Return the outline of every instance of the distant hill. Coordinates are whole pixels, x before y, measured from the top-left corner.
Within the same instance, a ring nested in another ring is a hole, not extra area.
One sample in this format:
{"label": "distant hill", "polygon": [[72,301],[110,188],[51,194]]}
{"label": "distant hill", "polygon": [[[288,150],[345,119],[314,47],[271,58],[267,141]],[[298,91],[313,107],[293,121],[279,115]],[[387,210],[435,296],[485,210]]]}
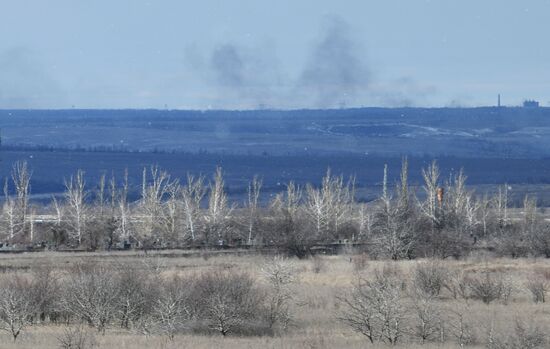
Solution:
{"label": "distant hill", "polygon": [[282,155],[295,154],[365,154],[385,156],[400,156],[404,154],[419,156],[453,156],[471,158],[538,158],[550,156],[550,108],[487,107],[483,108],[372,108],[318,110],[196,111],[156,110],[0,110],[0,119],[3,144],[10,145],[113,150],[197,152]]}

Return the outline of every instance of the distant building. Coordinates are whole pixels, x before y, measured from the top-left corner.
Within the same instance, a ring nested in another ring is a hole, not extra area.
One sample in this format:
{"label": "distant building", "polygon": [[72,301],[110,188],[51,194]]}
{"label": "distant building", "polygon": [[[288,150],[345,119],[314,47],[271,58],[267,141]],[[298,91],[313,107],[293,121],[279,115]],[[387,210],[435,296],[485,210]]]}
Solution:
{"label": "distant building", "polygon": [[523,103],[523,107],[528,108],[538,108],[539,106],[539,102],[534,100],[525,100]]}

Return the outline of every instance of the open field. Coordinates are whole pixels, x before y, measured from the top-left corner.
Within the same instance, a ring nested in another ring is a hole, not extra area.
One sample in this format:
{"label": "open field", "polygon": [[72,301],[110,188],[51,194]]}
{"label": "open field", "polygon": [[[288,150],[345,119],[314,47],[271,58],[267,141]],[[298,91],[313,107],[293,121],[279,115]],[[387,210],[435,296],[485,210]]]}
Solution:
{"label": "open field", "polygon": [[[293,301],[292,312],[293,321],[290,327],[282,333],[271,335],[223,336],[213,333],[204,334],[180,333],[172,340],[156,334],[144,335],[131,330],[123,330],[114,324],[109,325],[104,336],[91,330],[99,348],[295,348],[362,348],[369,345],[365,337],[353,331],[338,319],[343,309],[338,297],[347,294],[359,274],[370,280],[388,262],[369,260],[359,260],[360,256],[342,255],[300,260],[292,259],[287,261],[295,269],[296,279],[292,286]],[[453,314],[462,314],[472,337],[469,347],[485,349],[489,331],[492,326],[496,333],[508,333],[517,319],[545,330],[550,329],[549,306],[545,303],[534,303],[525,284],[534,275],[541,277],[550,273],[550,261],[545,259],[501,259],[480,255],[461,260],[445,260],[439,264],[452,273],[460,271],[472,276],[487,272],[504,275],[510,286],[511,294],[505,299],[498,299],[488,305],[479,300],[454,298],[448,289],[443,289],[440,295],[432,301],[445,315],[441,318],[448,325],[442,344],[437,339],[422,345],[411,331],[416,323],[414,312],[410,311],[406,317],[407,327],[404,331],[399,348],[460,348],[454,325]],[[218,269],[233,270],[247,273],[263,287],[267,287],[262,268],[269,264],[272,257],[255,255],[239,256],[186,257],[182,252],[147,253],[129,252],[97,253],[56,253],[47,252],[10,256],[0,255],[1,280],[5,281],[16,273],[27,276],[34,268],[50,266],[57,270],[63,270],[83,261],[100,264],[114,271],[131,266],[147,272],[152,266],[164,279],[177,275],[184,278]],[[63,335],[65,324],[34,324],[26,328],[15,344],[10,344],[11,338],[6,332],[2,333],[0,348],[60,348],[57,338]],[[397,267],[405,282],[407,290],[412,290],[416,267],[428,262],[420,260],[391,262],[391,267]],[[404,305],[411,306],[409,295],[404,295]],[[387,348],[386,344],[375,344],[372,348]]]}

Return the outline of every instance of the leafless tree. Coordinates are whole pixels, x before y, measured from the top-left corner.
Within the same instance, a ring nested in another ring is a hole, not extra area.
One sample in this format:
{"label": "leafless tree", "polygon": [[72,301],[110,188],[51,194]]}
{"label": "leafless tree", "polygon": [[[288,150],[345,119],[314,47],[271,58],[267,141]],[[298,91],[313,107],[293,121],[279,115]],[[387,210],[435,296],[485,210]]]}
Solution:
{"label": "leafless tree", "polygon": [[205,230],[205,240],[208,241],[215,237],[218,241],[222,240],[229,227],[229,217],[234,209],[228,203],[227,195],[225,192],[223,174],[221,167],[217,167],[214,177],[209,189],[208,208],[206,211],[205,220],[206,225]]}
{"label": "leafless tree", "polygon": [[538,273],[533,273],[528,279],[525,286],[531,292],[534,303],[545,303],[546,299],[546,295],[550,290],[550,283],[544,275],[536,274]]}
{"label": "leafless tree", "polygon": [[343,309],[339,317],[342,322],[368,338],[371,344],[378,340],[394,345],[398,343],[404,334],[405,330],[405,319],[407,315],[407,310],[403,298],[403,282],[397,272],[388,265],[384,269],[375,272],[374,280],[368,280],[359,275],[351,291],[347,296],[339,297]]}
{"label": "leafless tree", "polygon": [[19,230],[18,229],[16,212],[17,210],[16,206],[16,202],[10,197],[9,193],[8,180],[6,179],[4,183],[4,198],[5,198],[3,210],[3,214],[6,224],[6,228],[9,240],[13,240]]}
{"label": "leafless tree", "polygon": [[95,195],[95,207],[98,212],[98,217],[103,218],[105,213],[106,203],[106,199],[105,195],[106,189],[106,176],[104,173],[100,176],[98,186]]}
{"label": "leafless tree", "polygon": [[184,236],[182,236],[182,240],[189,236],[194,242],[200,229],[201,219],[201,204],[206,193],[206,189],[204,185],[204,178],[201,176],[196,178],[188,173],[187,180],[187,184],[182,188],[183,211],[185,223],[184,228]]}
{"label": "leafless tree", "polygon": [[170,340],[174,339],[175,334],[188,327],[192,316],[192,308],[190,302],[191,292],[192,288],[189,284],[189,280],[184,280],[177,277],[162,282],[159,291],[152,305],[152,314],[153,326],[161,333],[167,336]]}
{"label": "leafless tree", "polygon": [[504,227],[509,224],[508,209],[508,185],[506,184],[499,187],[495,200],[498,222],[500,227]]}
{"label": "leafless tree", "polygon": [[35,312],[32,315],[32,319],[33,323],[50,321],[55,319],[58,313],[57,304],[61,291],[59,274],[53,267],[46,265],[38,267],[32,267],[30,281],[28,285],[28,290],[31,297]]}
{"label": "leafless tree", "polygon": [[296,277],[296,269],[292,262],[285,258],[277,256],[267,262],[262,269],[262,273],[268,284],[267,301],[267,316],[268,326],[272,329],[278,328],[283,331],[288,327],[292,320],[292,303],[294,300],[294,293],[292,289],[292,285],[295,281]]}
{"label": "leafless tree", "polygon": [[435,159],[430,166],[426,169],[422,169],[422,175],[424,179],[424,189],[426,197],[425,201],[419,205],[422,213],[431,221],[433,225],[439,224],[439,207],[438,198],[439,180],[440,174],[439,167]]}
{"label": "leafless tree", "polygon": [[167,185],[166,190],[166,199],[163,204],[163,215],[161,223],[161,230],[166,240],[171,241],[177,241],[181,235],[183,228],[181,196],[181,187],[177,180],[174,180]]}
{"label": "leafless tree", "polygon": [[63,310],[77,318],[85,321],[89,325],[94,327],[100,332],[104,333],[107,326],[115,317],[118,310],[117,305],[119,297],[119,291],[115,274],[110,270],[104,266],[96,264],[87,264],[79,263],[70,272],[66,277],[66,281],[62,284],[63,290],[63,296],[61,300],[61,305]]}
{"label": "leafless tree", "polygon": [[277,194],[271,205],[271,214],[274,219],[271,233],[268,237],[268,242],[276,244],[287,249],[288,252],[302,258],[309,254],[309,248],[313,240],[311,232],[307,229],[304,217],[303,209],[300,204],[302,200],[302,189],[292,181],[286,187],[286,192]]}
{"label": "leafless tree", "polygon": [[113,216],[117,216],[118,212],[118,230],[121,240],[126,241],[130,240],[131,232],[130,217],[131,213],[128,201],[129,188],[128,169],[125,169],[123,179],[121,190],[116,190],[116,182],[114,176],[110,179],[111,205],[113,213]]}
{"label": "leafless tree", "polygon": [[[139,234],[142,241],[158,238],[158,233],[160,229],[161,222],[164,215],[163,208],[163,200],[167,194],[171,183],[170,177],[167,172],[160,170],[157,166],[152,166],[149,171],[145,167],[143,170],[141,199],[139,205],[140,211]],[[148,178],[148,172],[149,172],[151,179]]]}
{"label": "leafless tree", "polygon": [[18,161],[13,165],[11,174],[12,180],[15,187],[16,195],[16,219],[19,230],[22,234],[26,234],[27,217],[29,206],[30,182],[32,175],[32,171],[29,170],[28,165],[26,161]]}
{"label": "leafless tree", "polygon": [[412,320],[413,322],[413,333],[420,339],[422,344],[428,341],[434,341],[441,338],[442,327],[444,323],[442,316],[442,311],[436,301],[434,296],[426,292],[421,288],[415,285],[412,289],[411,295],[412,301],[412,308],[414,316]]}
{"label": "leafless tree", "polygon": [[308,184],[306,187],[306,195],[305,210],[312,221],[315,228],[316,237],[322,237],[328,228],[328,203],[324,199],[322,190],[316,188]]}
{"label": "leafless tree", "polygon": [[253,239],[256,232],[256,227],[258,219],[258,210],[260,193],[262,185],[262,180],[255,176],[254,177],[248,186],[247,195],[247,201],[246,205],[247,209],[247,224],[248,231],[247,244],[252,246]]}
{"label": "leafless tree", "polygon": [[26,326],[30,324],[32,316],[35,310],[29,290],[30,290],[29,281],[19,276],[15,276],[0,283],[0,329],[8,332],[12,336],[14,343],[20,334]]}
{"label": "leafless tree", "polygon": [[513,329],[496,328],[494,320],[492,321],[488,331],[486,346],[489,349],[540,349],[547,348],[548,342],[548,336],[545,331],[533,319],[528,322],[517,318],[511,321],[514,323]]}
{"label": "leafless tree", "polygon": [[86,189],[86,183],[84,177],[84,173],[82,170],[78,170],[75,176],[71,175],[70,179],[65,181],[65,188],[66,186],[65,196],[67,204],[67,217],[71,230],[70,234],[76,239],[78,245],[82,245],[82,239],[84,235],[88,218],[89,208],[86,202],[89,193]]}
{"label": "leafless tree", "polygon": [[414,236],[414,226],[410,221],[410,216],[407,207],[395,202],[388,190],[387,175],[387,164],[384,168],[383,186],[383,190],[375,217],[374,229],[376,233],[377,249],[384,255],[394,260],[406,257],[411,249],[415,241]]}
{"label": "leafless tree", "polygon": [[63,332],[63,334],[56,338],[61,349],[91,349],[97,346],[97,342],[94,334],[90,330],[80,325],[72,327],[66,328]]}
{"label": "leafless tree", "polygon": [[460,347],[463,347],[470,344],[475,341],[474,333],[474,329],[472,324],[472,320],[468,317],[472,311],[468,303],[459,303],[461,304],[454,305],[449,308],[447,312],[447,321],[450,335],[455,338]]}
{"label": "leafless tree", "polygon": [[416,265],[413,272],[413,282],[416,290],[425,294],[431,297],[435,297],[439,296],[441,291],[447,282],[449,271],[444,265],[437,261],[428,261],[426,262],[421,262]]}
{"label": "leafless tree", "polygon": [[155,292],[156,288],[151,286],[162,282],[153,283],[151,279],[157,275],[150,275],[156,272],[149,268],[142,271],[135,267],[121,265],[116,274],[116,285],[118,296],[116,300],[116,317],[119,319],[121,327],[129,329],[139,323],[150,314],[151,303],[160,296]]}
{"label": "leafless tree", "polygon": [[355,214],[358,228],[357,235],[354,240],[365,240],[371,237],[374,221],[373,215],[366,203],[360,203],[356,205],[357,214]]}
{"label": "leafless tree", "polygon": [[489,269],[485,269],[478,275],[471,275],[465,279],[466,284],[469,292],[469,297],[479,300],[486,304],[488,304],[496,300],[502,299],[506,301],[512,291],[512,287],[502,273],[492,273]]}
{"label": "leafless tree", "polygon": [[195,302],[198,306],[197,314],[206,324],[209,329],[216,331],[224,336],[239,329],[246,324],[251,325],[261,320],[262,310],[261,312],[262,297],[253,279],[247,274],[228,271],[215,271],[206,274],[202,274],[196,281],[194,288],[196,294],[194,295]]}
{"label": "leafless tree", "polygon": [[329,168],[323,180],[320,188],[316,188],[311,185],[306,185],[306,194],[305,209],[313,224],[316,230],[316,236],[322,240],[326,240],[336,237],[344,220],[349,217],[351,210],[353,198],[353,189],[354,182],[353,177],[348,183],[344,183],[343,176],[332,176]]}

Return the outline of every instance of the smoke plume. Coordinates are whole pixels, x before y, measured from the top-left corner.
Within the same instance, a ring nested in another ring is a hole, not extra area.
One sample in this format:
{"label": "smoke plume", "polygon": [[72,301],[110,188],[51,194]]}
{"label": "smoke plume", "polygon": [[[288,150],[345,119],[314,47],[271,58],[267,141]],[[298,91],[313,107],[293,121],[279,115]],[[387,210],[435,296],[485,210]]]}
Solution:
{"label": "smoke plume", "polygon": [[369,86],[370,75],[366,65],[357,48],[348,25],[340,17],[331,17],[326,19],[326,23],[322,37],[311,50],[307,63],[299,79],[297,88],[302,89],[301,94],[305,93],[314,95],[316,105],[320,107],[331,107],[341,103],[354,102],[359,92],[366,90]]}

